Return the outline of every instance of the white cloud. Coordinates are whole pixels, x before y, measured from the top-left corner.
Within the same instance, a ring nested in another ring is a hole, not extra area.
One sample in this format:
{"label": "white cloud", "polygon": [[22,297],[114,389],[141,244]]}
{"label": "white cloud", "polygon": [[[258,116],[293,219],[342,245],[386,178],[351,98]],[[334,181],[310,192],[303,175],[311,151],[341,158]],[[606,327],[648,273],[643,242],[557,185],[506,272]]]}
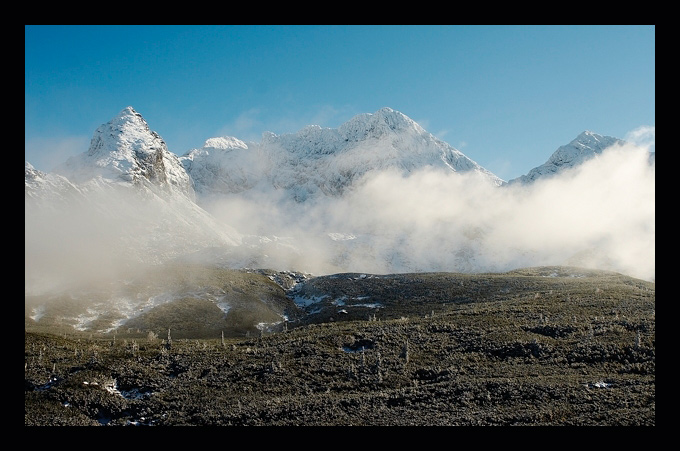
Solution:
{"label": "white cloud", "polygon": [[[655,279],[655,168],[648,164],[646,148],[629,145],[611,148],[577,168],[529,186],[494,187],[470,175],[422,170],[406,176],[396,171],[374,172],[341,198],[324,197],[317,203],[300,204],[283,199],[283,190],[251,190],[204,206],[216,219],[247,236],[237,254],[244,267],[255,261],[271,269],[306,271],[315,274],[346,272],[386,273],[418,271],[495,272],[530,266],[569,264],[611,270],[647,280]],[[58,209],[55,217],[26,214],[26,277],[55,264],[56,273],[80,275],[112,273],[127,262],[131,233],[137,240],[133,250],[148,257],[156,252],[160,257],[171,255],[168,243],[178,243],[181,237],[193,247],[199,237],[214,237],[214,229],[197,233],[188,217],[165,216],[164,209],[151,211],[148,206],[135,209],[136,202],[125,198],[97,201],[105,213],[100,219],[78,209]]]}
{"label": "white cloud", "polygon": [[655,144],[655,126],[642,126],[626,134],[625,140],[628,142],[640,147],[643,147],[647,149],[652,152],[654,152]]}
{"label": "white cloud", "polygon": [[[270,195],[246,200],[242,197],[211,205],[209,210],[242,232],[291,237],[299,253],[277,255],[281,267],[319,273],[344,271],[397,272],[416,270],[465,272],[476,271],[503,271],[526,266],[571,264],[612,270],[645,279],[655,279],[655,199],[654,168],[648,165],[646,149],[633,146],[612,148],[576,169],[529,186],[493,187],[465,174],[422,171],[405,176],[395,171],[370,173],[363,183],[341,198],[325,198],[317,204],[282,204]],[[352,235],[357,239],[343,241],[330,239],[329,233]]]}

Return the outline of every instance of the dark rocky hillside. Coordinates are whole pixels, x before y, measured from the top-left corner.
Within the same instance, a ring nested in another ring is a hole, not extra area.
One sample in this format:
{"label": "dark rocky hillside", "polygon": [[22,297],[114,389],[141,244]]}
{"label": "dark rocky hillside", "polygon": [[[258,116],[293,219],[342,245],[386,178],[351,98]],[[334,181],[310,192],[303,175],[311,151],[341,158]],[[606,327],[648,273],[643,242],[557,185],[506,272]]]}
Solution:
{"label": "dark rocky hillside", "polygon": [[[285,274],[268,271],[243,272],[243,304],[250,293],[270,290],[268,306],[290,314],[277,330],[234,329],[223,337],[224,317],[192,297],[161,307],[137,325],[108,333],[80,332],[60,326],[55,318],[42,324],[25,320],[25,425],[392,425],[602,425],[655,426],[655,284],[614,273],[565,267],[541,267],[496,274],[425,273],[385,275],[345,274],[299,279],[297,285]],[[183,335],[166,336],[170,318],[184,318]],[[292,303],[294,299],[318,299],[301,310]],[[190,325],[200,325],[192,335]]]}
{"label": "dark rocky hillside", "polygon": [[[150,331],[162,337],[170,329],[175,338],[212,338],[224,336],[242,337],[259,333],[262,324],[272,327],[281,322],[283,316],[295,320],[304,314],[286,294],[286,289],[305,277],[301,274],[259,270],[236,270],[193,264],[168,264],[139,271],[127,276],[124,282],[91,283],[48,295],[27,296],[25,303],[25,325],[28,330],[71,333],[75,327],[85,332],[100,333],[104,331],[119,335],[129,335],[132,331],[146,335]],[[220,307],[220,302],[229,304],[228,311]],[[35,311],[40,311],[39,320],[35,319]],[[119,306],[116,300],[126,300]],[[130,316],[130,310],[137,312]]]}

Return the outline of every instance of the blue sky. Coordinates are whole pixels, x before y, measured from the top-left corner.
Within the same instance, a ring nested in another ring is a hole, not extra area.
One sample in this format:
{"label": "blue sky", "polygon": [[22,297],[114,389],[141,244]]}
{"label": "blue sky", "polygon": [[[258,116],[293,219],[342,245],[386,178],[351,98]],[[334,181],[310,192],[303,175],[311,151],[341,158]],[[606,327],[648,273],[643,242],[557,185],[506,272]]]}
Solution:
{"label": "blue sky", "polygon": [[177,155],[202,146],[207,138],[226,135],[257,142],[265,130],[278,134],[293,133],[310,124],[335,128],[357,114],[374,112],[385,106],[398,110],[503,179],[510,180],[545,162],[559,146],[566,144],[584,130],[625,139],[636,129],[655,126],[655,26],[308,26],[61,26],[25,25],[25,160],[46,172],[69,157],[86,151],[95,128],[116,116],[126,106],[134,107]]}

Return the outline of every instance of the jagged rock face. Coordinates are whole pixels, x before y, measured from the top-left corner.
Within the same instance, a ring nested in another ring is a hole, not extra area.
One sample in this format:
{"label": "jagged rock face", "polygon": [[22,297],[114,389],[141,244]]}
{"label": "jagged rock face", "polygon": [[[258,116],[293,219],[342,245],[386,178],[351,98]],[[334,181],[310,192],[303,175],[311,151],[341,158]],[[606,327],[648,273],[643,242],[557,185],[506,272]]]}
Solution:
{"label": "jagged rock face", "polygon": [[298,203],[319,195],[340,196],[370,171],[395,168],[405,173],[428,167],[445,171],[477,173],[491,184],[502,185],[503,181],[449,145],[437,139],[405,115],[388,107],[374,113],[357,115],[336,129],[308,126],[293,134],[277,135],[265,132],[260,143],[246,143],[230,137],[210,138],[201,149],[195,149],[179,158],[194,181],[198,197],[241,192],[254,188],[282,190]]}
{"label": "jagged rock face", "polygon": [[177,156],[169,152],[165,143],[158,133],[151,131],[144,118],[131,107],[126,107],[113,119],[96,130],[91,141],[89,150],[85,153],[72,158],[55,170],[76,183],[84,183],[97,177],[116,182],[126,182],[136,186],[143,186],[153,189],[159,188],[167,192],[178,192],[194,200],[195,196],[191,180],[181,164]]}
{"label": "jagged rock face", "polygon": [[542,178],[549,177],[555,174],[579,165],[588,160],[602,153],[603,150],[614,145],[624,145],[625,141],[613,137],[596,134],[589,131],[585,131],[568,144],[560,147],[553,153],[546,163],[535,168],[525,175],[509,181],[509,184],[528,184]]}

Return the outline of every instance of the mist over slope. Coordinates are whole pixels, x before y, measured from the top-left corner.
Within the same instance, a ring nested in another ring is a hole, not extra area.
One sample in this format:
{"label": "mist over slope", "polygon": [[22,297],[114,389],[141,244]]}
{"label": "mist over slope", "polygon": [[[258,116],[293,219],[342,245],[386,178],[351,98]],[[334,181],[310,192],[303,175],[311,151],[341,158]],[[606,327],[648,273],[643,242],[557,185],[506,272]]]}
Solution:
{"label": "mist over slope", "polygon": [[[648,280],[654,279],[654,165],[647,147],[585,131],[567,145],[559,147],[544,166],[532,169],[526,177],[506,182],[484,176],[485,169],[464,170],[470,159],[460,159],[458,170],[450,170],[439,153],[422,151],[404,160],[390,157],[394,141],[409,141],[388,127],[372,136],[373,141],[344,148],[343,127],[337,130],[310,127],[296,134],[266,138],[285,146],[287,158],[297,155],[301,164],[279,163],[266,165],[274,181],[279,173],[292,173],[288,180],[305,180],[299,184],[280,184],[272,191],[270,179],[243,177],[252,183],[230,185],[245,168],[244,159],[262,160],[262,145],[230,142],[219,150],[209,144],[180,158],[197,182],[198,202],[213,215],[238,229],[269,238],[268,266],[289,268],[319,274],[347,271],[378,273],[422,271],[451,271],[468,272],[505,271],[525,266],[570,264],[618,271]],[[338,170],[334,165],[354,159],[355,172]],[[375,121],[370,114],[349,122],[347,128]],[[421,136],[417,123],[406,136]],[[212,177],[204,177],[207,166],[213,169]],[[285,246],[293,243],[297,252],[290,252]]]}
{"label": "mist over slope", "polygon": [[209,247],[232,247],[240,244],[241,235],[232,228],[218,221],[195,203],[195,196],[190,178],[174,154],[170,153],[159,135],[151,130],[139,113],[128,107],[112,120],[95,131],[89,151],[68,160],[51,174],[35,170],[27,161],[25,167],[25,286],[27,293],[50,291],[57,287],[101,281],[117,280],[130,272],[134,273],[139,265],[155,265]]}
{"label": "mist over slope", "polygon": [[311,126],[291,135],[264,134],[261,143],[246,143],[234,137],[212,137],[201,147],[176,158],[136,111],[129,107],[96,131],[89,151],[66,162],[55,174],[44,174],[26,164],[26,291],[36,290],[50,279],[104,277],[129,271],[140,263],[153,265],[180,259],[234,268],[253,267],[298,271],[319,275],[341,272],[389,273],[434,271],[469,272],[505,271],[521,267],[568,264],[610,270],[652,281],[655,276],[655,165],[650,163],[648,148],[587,132],[583,134],[607,145],[594,151],[586,141],[580,150],[592,156],[562,166],[549,177],[533,177],[530,183],[506,183],[452,147],[433,137],[405,115],[390,109],[357,116],[335,130]]}

